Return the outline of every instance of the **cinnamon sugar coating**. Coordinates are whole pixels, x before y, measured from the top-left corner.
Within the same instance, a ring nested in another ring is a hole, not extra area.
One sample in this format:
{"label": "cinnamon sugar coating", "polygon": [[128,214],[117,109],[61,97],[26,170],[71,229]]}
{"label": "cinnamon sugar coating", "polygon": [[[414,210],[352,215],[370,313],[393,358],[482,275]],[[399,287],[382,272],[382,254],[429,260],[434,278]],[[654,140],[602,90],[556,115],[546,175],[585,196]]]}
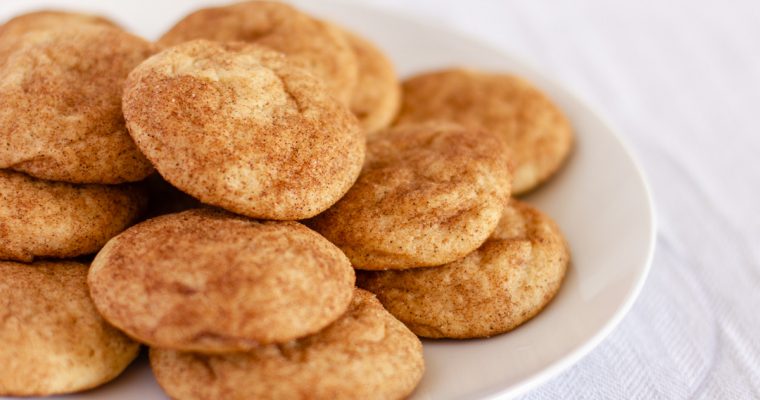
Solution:
{"label": "cinnamon sugar coating", "polygon": [[108,242],[93,261],[89,276],[90,291],[97,308],[107,320],[141,342],[164,348],[215,353],[251,350],[263,344],[284,342],[316,332],[335,320],[346,310],[352,296],[355,276],[349,262],[340,250],[316,233],[296,222],[257,221],[212,209],[198,209],[158,217],[136,225]]}
{"label": "cinnamon sugar coating", "polygon": [[68,258],[97,252],[108,240],[128,227],[141,216],[147,205],[147,195],[144,189],[133,184],[115,185],[77,185],[60,182],[44,181],[14,171],[0,170],[0,259],[16,260],[29,262],[38,257]]}
{"label": "cinnamon sugar coating", "polygon": [[351,110],[357,117],[364,131],[370,134],[387,127],[391,124],[398,113],[401,101],[401,87],[393,63],[377,46],[361,36],[350,32],[344,32],[356,56],[358,67],[358,82],[352,94],[350,105]]}
{"label": "cinnamon sugar coating", "polygon": [[150,355],[152,369],[159,383],[170,397],[191,400],[295,399],[302,398],[333,400],[346,399],[401,399],[409,395],[422,377],[424,366],[421,342],[406,327],[387,312],[372,294],[357,288],[347,313],[322,331],[302,339],[279,345],[264,346],[246,353],[212,356],[152,348]]}
{"label": "cinnamon sugar coating", "polygon": [[348,104],[357,81],[358,68],[356,58],[347,40],[341,31],[330,24],[317,20],[284,3],[268,1],[250,1],[230,5],[198,10],[184,17],[161,38],[158,43],[163,46],[171,46],[195,39],[205,39],[223,42],[240,41],[259,44],[288,55],[296,63],[306,68],[325,84],[329,91],[341,102]]}
{"label": "cinnamon sugar coating", "polygon": [[47,29],[32,30],[21,35],[0,35],[0,168],[17,170],[44,179],[77,183],[91,183],[112,184],[142,180],[152,172],[152,167],[139,151],[127,132],[121,109],[122,84],[130,71],[153,52],[153,46],[144,40],[116,28],[101,24],[82,23]]}
{"label": "cinnamon sugar coating", "polygon": [[570,255],[565,241],[558,227],[550,218],[533,207],[513,199],[506,209],[497,229],[482,246],[462,259],[438,267],[401,271],[381,271],[361,272],[358,276],[359,285],[376,294],[385,307],[419,336],[434,338],[469,338],[493,336],[514,329],[540,312],[558,292],[568,266]]}
{"label": "cinnamon sugar coating", "polygon": [[503,136],[512,150],[514,161],[513,194],[518,195],[535,188],[558,171],[570,153],[573,140],[572,128],[568,120],[550,99],[539,90],[523,79],[512,75],[481,72],[463,69],[451,69],[421,74],[403,81],[403,100],[396,124],[417,123],[432,120],[444,120],[492,131]]}
{"label": "cinnamon sugar coating", "polygon": [[364,137],[350,111],[330,96],[320,82],[281,54],[259,46],[240,42],[224,43],[197,40],[169,48],[145,61],[131,73],[126,84],[123,107],[130,133],[140,148],[169,183],[203,202],[255,218],[291,220],[311,217],[332,205],[347,191],[359,174],[365,151]]}
{"label": "cinnamon sugar coating", "polygon": [[506,146],[500,136],[446,123],[428,123],[398,127],[379,132],[368,139],[367,160],[361,175],[356,183],[338,203],[307,223],[343,250],[357,269],[401,269],[439,265],[461,258],[481,245],[495,229],[510,194],[509,156]]}
{"label": "cinnamon sugar coating", "polygon": [[89,297],[86,282],[88,265],[72,261],[23,263],[0,261],[0,361],[4,367],[0,375],[0,396],[42,396],[78,392],[99,386],[115,378],[129,365],[139,352],[139,345],[104,321],[95,309]]}

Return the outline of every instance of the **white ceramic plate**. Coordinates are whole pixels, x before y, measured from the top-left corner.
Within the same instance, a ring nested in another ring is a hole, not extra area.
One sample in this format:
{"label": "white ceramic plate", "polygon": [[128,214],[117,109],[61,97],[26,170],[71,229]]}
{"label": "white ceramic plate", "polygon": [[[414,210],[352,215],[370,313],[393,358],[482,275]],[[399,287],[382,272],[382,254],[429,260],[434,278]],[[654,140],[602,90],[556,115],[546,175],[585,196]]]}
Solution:
{"label": "white ceramic plate", "polygon": [[[544,382],[579,360],[606,337],[632,305],[647,275],[654,244],[655,224],[649,192],[641,171],[610,125],[575,97],[528,66],[488,46],[445,28],[432,26],[353,3],[298,1],[298,5],[316,14],[338,22],[374,40],[389,53],[403,76],[419,71],[450,66],[468,66],[523,75],[547,92],[568,115],[576,129],[577,145],[568,164],[560,174],[527,199],[556,219],[566,235],[572,252],[572,265],[564,285],[555,300],[538,316],[513,332],[486,340],[425,341],[426,375],[414,395],[414,399],[475,399],[516,396]],[[154,39],[189,11],[216,1],[153,1],[105,2],[98,0],[3,0],[0,4],[0,21],[20,12],[43,6],[87,10],[108,15],[139,34]],[[115,381],[96,390],[66,398],[73,399],[165,399],[143,357]]]}

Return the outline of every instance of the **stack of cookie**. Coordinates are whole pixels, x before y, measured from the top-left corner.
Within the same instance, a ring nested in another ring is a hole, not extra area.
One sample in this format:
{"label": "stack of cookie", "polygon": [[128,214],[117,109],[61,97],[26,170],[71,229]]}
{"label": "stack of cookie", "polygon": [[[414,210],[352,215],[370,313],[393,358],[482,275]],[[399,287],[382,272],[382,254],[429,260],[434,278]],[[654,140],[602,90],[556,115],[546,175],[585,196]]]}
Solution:
{"label": "stack of cookie", "polygon": [[310,222],[312,226],[344,251],[359,270],[358,285],[376,294],[386,308],[419,336],[433,338],[480,338],[507,332],[539,313],[558,292],[570,260],[567,245],[555,222],[535,208],[509,196],[518,195],[534,189],[558,171],[570,150],[573,138],[569,122],[545,95],[522,79],[508,75],[453,69],[421,74],[404,81],[401,109],[392,128],[369,135],[366,164],[356,184],[336,205]]}
{"label": "stack of cookie", "polygon": [[96,257],[89,272],[90,292],[97,308],[107,320],[133,338],[150,346],[150,361],[156,378],[169,396],[176,399],[323,398],[401,398],[411,393],[424,371],[421,344],[415,335],[386,311],[374,296],[354,287],[355,275],[347,258],[339,249],[315,232],[294,221],[259,221],[213,209],[195,209],[158,217],[134,226],[110,241]]}
{"label": "stack of cookie", "polygon": [[[559,290],[570,256],[558,227],[537,209],[510,197],[534,189],[558,170],[571,148],[572,136],[568,122],[550,101],[528,83],[512,76],[451,69],[420,75],[400,84],[389,59],[370,42],[333,24],[315,18],[282,3],[255,1],[197,11],[183,18],[154,45],[126,33],[107,20],[86,15],[43,12],[17,17],[0,28],[0,251],[0,279],[0,340],[11,345],[0,349],[0,360],[16,367],[0,374],[0,396],[63,393],[94,387],[117,376],[136,355],[139,342],[149,346],[153,373],[170,398],[180,399],[316,398],[404,398],[412,392],[425,371],[420,336],[435,338],[485,337],[509,331],[539,312]],[[59,260],[98,252],[88,270],[86,261],[33,261],[34,256]],[[148,219],[130,227],[146,210],[146,193],[152,194]]]}
{"label": "stack of cookie", "polygon": [[[407,327],[390,315],[373,295],[355,287],[355,271],[341,250],[319,234],[294,221],[314,217],[335,204],[356,181],[365,159],[365,129],[389,125],[399,105],[400,89],[389,61],[370,45],[345,35],[341,30],[280,3],[252,2],[198,11],[184,18],[157,43],[165,49],[134,69],[125,83],[123,109],[129,131],[140,149],[169,184],[217,209],[197,209],[158,217],[135,226],[109,242],[93,261],[89,277],[91,295],[98,309],[110,323],[151,347],[150,360],[156,379],[170,397],[184,399],[253,398],[403,398],[418,384],[424,369],[421,342]],[[365,70],[358,59],[381,58]],[[360,80],[367,82],[366,91],[355,90]],[[351,109],[362,115],[363,130]]]}
{"label": "stack of cookie", "polygon": [[106,323],[96,311],[88,295],[86,255],[97,252],[105,243],[137,220],[147,205],[145,190],[134,183],[151,173],[152,167],[135,146],[125,127],[120,105],[123,83],[130,71],[153,52],[153,45],[122,30],[106,19],[87,15],[51,12],[38,12],[12,19],[0,27],[0,344],[0,361],[5,367],[0,375],[0,395],[42,395],[83,390],[97,386],[116,377],[138,355],[139,345]]}

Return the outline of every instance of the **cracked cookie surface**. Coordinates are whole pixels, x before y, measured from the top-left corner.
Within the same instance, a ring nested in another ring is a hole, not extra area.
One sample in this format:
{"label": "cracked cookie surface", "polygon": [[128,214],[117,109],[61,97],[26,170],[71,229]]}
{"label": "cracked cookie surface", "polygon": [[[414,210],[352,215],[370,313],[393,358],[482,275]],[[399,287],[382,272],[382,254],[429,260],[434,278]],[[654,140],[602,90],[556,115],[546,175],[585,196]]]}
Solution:
{"label": "cracked cookie surface", "polygon": [[462,259],[443,266],[403,271],[374,271],[360,272],[357,277],[359,286],[375,293],[386,308],[419,336],[434,338],[463,338],[486,337],[509,331],[538,314],[557,293],[567,270],[570,256],[566,243],[558,227],[550,218],[533,207],[513,199],[506,209],[497,229],[482,246]]}
{"label": "cracked cookie surface", "polygon": [[429,123],[399,127],[379,132],[368,139],[366,163],[357,182],[341,200],[332,207],[307,223],[343,250],[357,269],[402,269],[438,265],[460,258],[478,247],[495,229],[510,193],[509,159],[506,146],[500,136],[446,123]]}
{"label": "cracked cookie surface", "polygon": [[238,42],[221,44],[204,40],[196,40],[170,48],[145,61],[130,74],[126,84],[123,108],[129,130],[136,143],[169,183],[205,203],[255,218],[290,220],[308,218],[324,210],[337,201],[354,182],[360,171],[365,151],[364,137],[355,118],[345,106],[337,102],[311,74],[289,62],[284,55],[260,46]]}
{"label": "cracked cookie surface", "polygon": [[240,41],[259,44],[285,54],[325,83],[330,92],[340,101],[347,105],[357,82],[358,70],[356,58],[347,40],[341,31],[330,24],[317,20],[284,3],[264,1],[251,1],[225,6],[198,10],[183,18],[162,37],[158,43],[163,46],[171,46],[195,39],[207,39],[221,42]]}
{"label": "cracked cookie surface", "polygon": [[34,30],[21,35],[0,35],[0,168],[17,170],[44,179],[77,183],[92,183],[111,184],[141,180],[152,172],[152,167],[136,147],[125,126],[121,108],[122,86],[129,72],[154,51],[154,47],[146,41],[116,28],[101,24],[70,24],[57,28]]}

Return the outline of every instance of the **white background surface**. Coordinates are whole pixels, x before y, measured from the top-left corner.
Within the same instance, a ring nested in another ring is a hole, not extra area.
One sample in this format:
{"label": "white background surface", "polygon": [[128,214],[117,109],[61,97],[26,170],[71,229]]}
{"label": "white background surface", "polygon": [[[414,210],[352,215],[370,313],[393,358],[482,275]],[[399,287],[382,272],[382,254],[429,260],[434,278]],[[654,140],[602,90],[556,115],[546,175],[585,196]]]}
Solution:
{"label": "white background surface", "polygon": [[577,93],[619,127],[646,170],[654,194],[659,230],[653,268],[639,300],[614,333],[584,360],[554,380],[526,395],[526,399],[584,398],[687,399],[737,399],[760,398],[760,1],[629,1],[589,0],[568,2],[552,1],[438,1],[368,0],[421,18],[440,21],[486,40],[527,61]]}
{"label": "white background surface", "polygon": [[[580,363],[552,381],[525,396],[529,399],[578,398],[742,398],[760,398],[760,183],[760,1],[741,1],[647,0],[631,2],[600,0],[572,1],[446,1],[362,0],[425,20],[437,21],[467,32],[529,62],[581,96],[615,124],[635,150],[648,175],[658,212],[659,232],[654,265],[639,301],[610,337]],[[145,19],[160,19],[162,15],[146,10]]]}

